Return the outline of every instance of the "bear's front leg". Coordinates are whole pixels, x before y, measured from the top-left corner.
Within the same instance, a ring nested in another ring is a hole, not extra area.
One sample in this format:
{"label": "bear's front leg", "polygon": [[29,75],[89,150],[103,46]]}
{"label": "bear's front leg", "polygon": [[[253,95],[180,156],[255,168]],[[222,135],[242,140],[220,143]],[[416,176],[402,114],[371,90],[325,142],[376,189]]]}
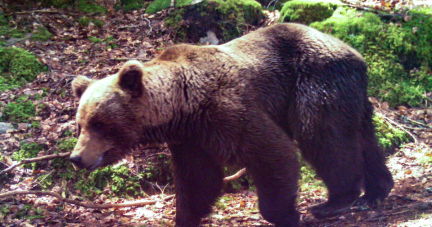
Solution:
{"label": "bear's front leg", "polygon": [[215,202],[221,191],[223,184],[223,168],[211,155],[207,154],[205,150],[193,144],[184,144],[169,145],[172,155],[172,162],[174,170],[174,178],[176,197],[176,226],[192,227],[199,226],[200,220],[205,216],[211,212],[211,207]]}
{"label": "bear's front leg", "polygon": [[[259,202],[259,207],[261,215],[268,221],[275,224],[278,227],[295,227],[299,226],[299,220],[300,216],[295,207],[297,192],[298,188],[297,183],[299,175],[299,169],[298,156],[295,151],[295,146],[286,133],[265,116],[260,119],[252,121],[245,130],[243,142],[241,146],[241,155],[244,157],[244,161],[248,172],[252,177],[257,190]],[[254,117],[259,117],[257,113]]]}

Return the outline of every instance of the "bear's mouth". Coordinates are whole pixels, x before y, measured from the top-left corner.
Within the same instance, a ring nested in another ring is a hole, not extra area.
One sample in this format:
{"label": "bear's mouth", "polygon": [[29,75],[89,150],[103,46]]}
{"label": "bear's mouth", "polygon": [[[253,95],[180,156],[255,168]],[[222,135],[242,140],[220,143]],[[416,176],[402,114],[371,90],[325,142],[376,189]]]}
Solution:
{"label": "bear's mouth", "polygon": [[95,163],[94,163],[87,167],[85,168],[89,171],[93,171],[102,165],[103,161],[103,158],[104,154],[102,154]]}

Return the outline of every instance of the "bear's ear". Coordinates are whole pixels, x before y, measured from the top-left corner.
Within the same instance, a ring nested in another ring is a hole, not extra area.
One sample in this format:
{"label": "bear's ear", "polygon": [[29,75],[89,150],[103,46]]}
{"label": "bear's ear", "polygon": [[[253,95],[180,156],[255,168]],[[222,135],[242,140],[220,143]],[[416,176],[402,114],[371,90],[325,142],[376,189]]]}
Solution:
{"label": "bear's ear", "polygon": [[133,97],[137,97],[142,95],[144,90],[143,85],[142,79],[143,75],[143,66],[140,62],[135,60],[131,60],[131,61],[126,62],[122,67],[118,75],[118,83],[121,88],[126,91],[130,93]]}
{"label": "bear's ear", "polygon": [[77,99],[80,99],[82,95],[85,91],[92,81],[92,80],[84,76],[78,76],[73,80],[72,85],[73,93]]}

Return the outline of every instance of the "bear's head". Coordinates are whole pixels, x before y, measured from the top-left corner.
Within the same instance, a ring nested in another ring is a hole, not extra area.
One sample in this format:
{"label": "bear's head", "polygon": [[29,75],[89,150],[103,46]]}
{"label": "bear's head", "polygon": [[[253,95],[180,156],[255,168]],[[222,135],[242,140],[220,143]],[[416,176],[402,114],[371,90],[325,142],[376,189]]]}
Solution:
{"label": "bear's head", "polygon": [[74,94],[79,101],[79,106],[77,112],[76,119],[79,137],[76,145],[69,159],[78,167],[91,170],[114,163],[140,142],[140,135],[143,125],[146,121],[146,114],[149,115],[145,110],[148,105],[146,101],[143,82],[144,67],[139,61],[129,61],[123,65],[119,73],[100,80],[93,80],[83,76],[79,76],[73,81],[72,85]]}

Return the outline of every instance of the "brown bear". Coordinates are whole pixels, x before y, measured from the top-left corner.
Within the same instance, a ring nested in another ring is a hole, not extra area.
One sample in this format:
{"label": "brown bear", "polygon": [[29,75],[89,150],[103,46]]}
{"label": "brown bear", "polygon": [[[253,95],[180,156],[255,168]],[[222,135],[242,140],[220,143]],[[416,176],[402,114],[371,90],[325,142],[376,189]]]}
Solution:
{"label": "brown bear", "polygon": [[79,138],[70,159],[76,166],[90,170],[113,163],[129,150],[140,144],[167,143],[172,154],[176,197],[176,226],[198,226],[201,218],[210,213],[212,205],[220,194],[223,184],[223,165],[233,163],[246,167],[257,188],[260,212],[266,220],[279,226],[299,226],[299,215],[295,207],[299,169],[298,157],[295,151],[297,142],[303,156],[316,170],[328,189],[329,197],[327,202],[312,208],[312,213],[319,218],[337,215],[347,210],[358,200],[363,189],[364,195],[359,199],[369,204],[374,204],[384,199],[393,187],[392,177],[385,164],[385,159],[378,145],[372,122],[373,109],[367,97],[367,67],[361,55],[352,48],[335,38],[301,24],[279,24],[261,29],[219,46],[207,46],[179,45],[168,48],[155,59],[143,64],[137,61],[130,61],[124,64],[119,73],[100,80],[93,80],[80,76],[73,81],[73,89],[75,96],[80,99],[76,120],[79,128]]}

